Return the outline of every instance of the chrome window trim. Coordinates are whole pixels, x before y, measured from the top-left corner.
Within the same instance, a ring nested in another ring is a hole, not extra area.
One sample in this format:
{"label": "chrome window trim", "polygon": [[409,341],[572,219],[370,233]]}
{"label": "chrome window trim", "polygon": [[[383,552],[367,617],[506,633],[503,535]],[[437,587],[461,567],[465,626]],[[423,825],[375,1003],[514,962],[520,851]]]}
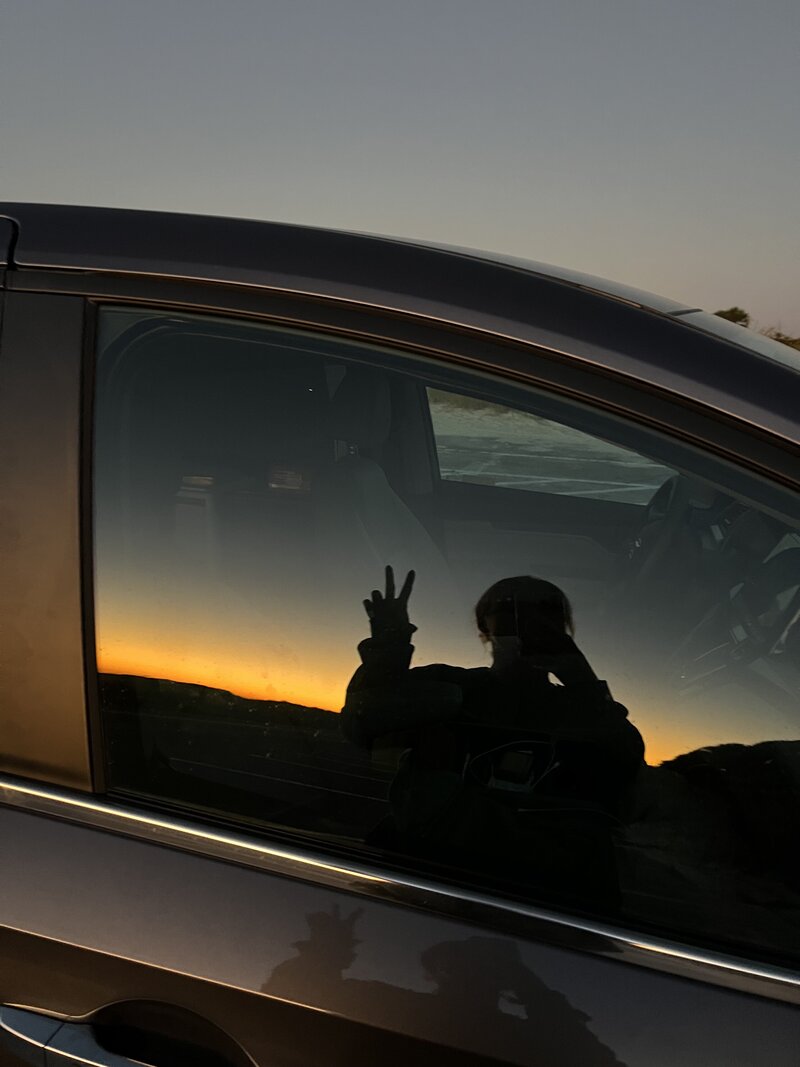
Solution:
{"label": "chrome window trim", "polygon": [[350,862],[299,848],[283,847],[243,833],[213,829],[191,821],[130,807],[86,793],[72,792],[0,774],[0,805],[35,814],[62,819],[76,824],[257,869],[369,897],[379,901],[432,912],[456,920],[479,923],[499,931],[538,940],[566,949],[590,954],[742,992],[800,1005],[800,972],[697,949],[679,943],[636,933],[607,923],[569,917],[539,907],[417,877]]}

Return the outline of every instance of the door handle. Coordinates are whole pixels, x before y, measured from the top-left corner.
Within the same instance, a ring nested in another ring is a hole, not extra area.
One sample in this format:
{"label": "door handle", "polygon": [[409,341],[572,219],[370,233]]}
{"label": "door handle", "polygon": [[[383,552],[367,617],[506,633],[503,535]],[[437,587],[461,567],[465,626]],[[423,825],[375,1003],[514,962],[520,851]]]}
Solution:
{"label": "door handle", "polygon": [[0,1009],[0,1051],[4,1050],[14,1055],[26,1065],[33,1067],[114,1067],[151,1067],[141,1062],[109,1052],[99,1045],[90,1025],[64,1022],[35,1012],[2,1005]]}

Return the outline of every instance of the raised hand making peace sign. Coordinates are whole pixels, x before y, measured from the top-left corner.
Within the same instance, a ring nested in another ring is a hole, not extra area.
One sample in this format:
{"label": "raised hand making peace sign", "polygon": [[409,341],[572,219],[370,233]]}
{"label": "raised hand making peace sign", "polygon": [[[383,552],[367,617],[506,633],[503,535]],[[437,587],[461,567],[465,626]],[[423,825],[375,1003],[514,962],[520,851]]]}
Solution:
{"label": "raised hand making peace sign", "polygon": [[387,565],[385,571],[385,594],[373,589],[370,599],[363,600],[364,607],[370,621],[372,638],[391,637],[407,639],[417,629],[409,622],[408,611],[408,602],[416,574],[412,569],[407,575],[399,594],[395,595],[395,581],[392,567]]}

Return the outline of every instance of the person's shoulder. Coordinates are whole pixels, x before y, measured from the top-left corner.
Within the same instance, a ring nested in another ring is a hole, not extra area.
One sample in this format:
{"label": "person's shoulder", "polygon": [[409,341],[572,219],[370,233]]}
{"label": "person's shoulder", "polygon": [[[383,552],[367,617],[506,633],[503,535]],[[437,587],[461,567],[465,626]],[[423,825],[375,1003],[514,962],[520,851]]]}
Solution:
{"label": "person's shoulder", "polygon": [[429,680],[448,682],[452,684],[465,685],[477,682],[482,678],[487,677],[489,673],[489,669],[485,667],[467,668],[440,663],[414,667],[411,671],[412,675]]}

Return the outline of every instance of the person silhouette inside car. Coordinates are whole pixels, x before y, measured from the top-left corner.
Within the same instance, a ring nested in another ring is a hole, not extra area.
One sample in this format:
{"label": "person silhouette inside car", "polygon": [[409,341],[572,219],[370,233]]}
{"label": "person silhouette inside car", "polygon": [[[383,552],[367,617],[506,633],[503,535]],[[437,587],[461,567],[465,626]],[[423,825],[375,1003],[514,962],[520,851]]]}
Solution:
{"label": "person silhouette inside car", "polygon": [[573,638],[574,625],[569,600],[555,584],[527,575],[497,581],[480,597],[475,610],[477,629],[492,655],[491,667],[467,668],[440,664],[411,668],[413,627],[407,611],[415,573],[410,571],[397,594],[391,566],[386,568],[385,593],[375,590],[364,603],[372,634],[357,646],[362,661],[349,683],[342,715],[342,731],[351,742],[368,750],[378,741],[405,748],[389,793],[390,815],[372,835],[370,843],[434,861],[480,870],[484,875],[532,884],[559,900],[607,910],[619,904],[612,834],[627,792],[644,758],[644,745],[625,708],[613,700],[606,683],[599,680]]}

